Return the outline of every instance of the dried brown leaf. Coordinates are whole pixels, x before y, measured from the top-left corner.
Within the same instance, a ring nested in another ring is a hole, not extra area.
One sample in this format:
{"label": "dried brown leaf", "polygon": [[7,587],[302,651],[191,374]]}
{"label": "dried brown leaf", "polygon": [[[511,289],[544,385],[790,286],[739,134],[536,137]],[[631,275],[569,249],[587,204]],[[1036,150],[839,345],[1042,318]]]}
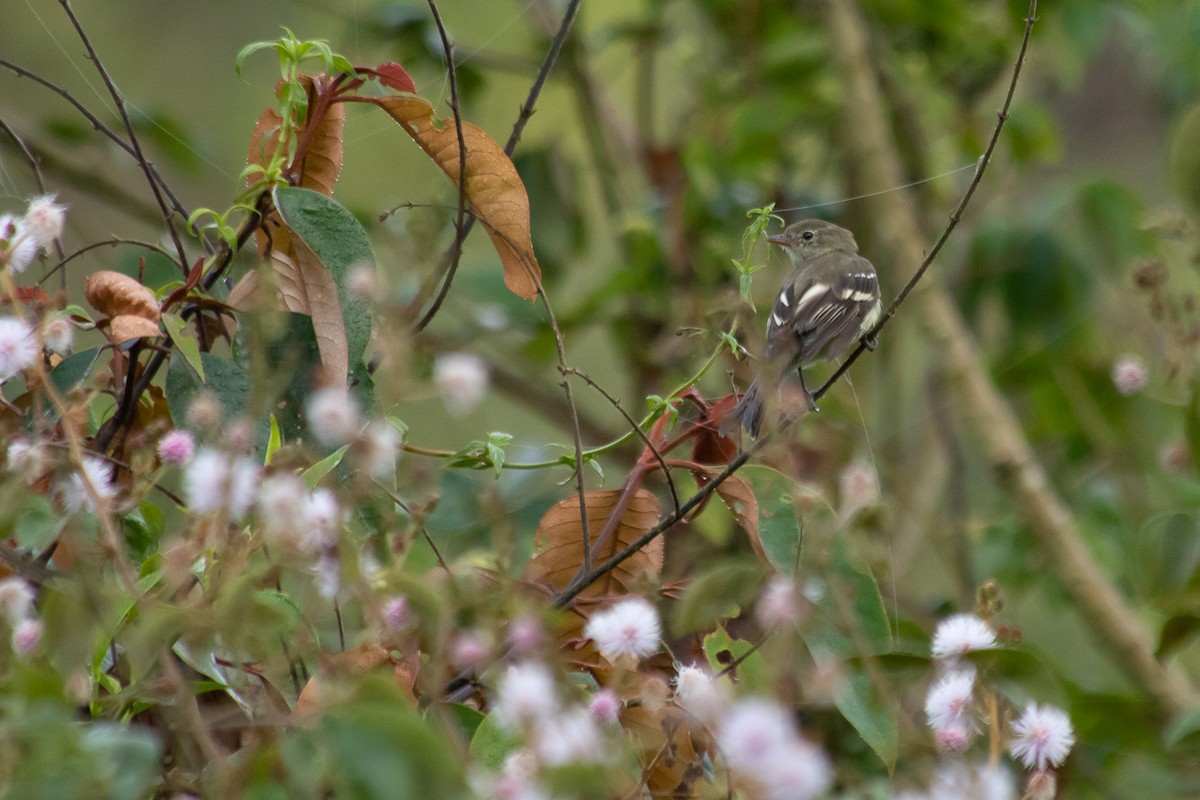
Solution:
{"label": "dried brown leaf", "polygon": [[[505,275],[505,282],[510,291],[527,300],[535,299],[539,290],[541,275],[531,240],[529,198],[515,167],[503,150],[484,130],[464,121],[462,130],[467,156],[465,187],[466,198],[480,222],[484,225],[501,259]],[[432,105],[416,95],[395,95],[384,97],[362,99],[377,105],[395,119],[457,186],[460,181],[460,155],[457,129],[454,119],[435,120]]]}
{"label": "dried brown leaf", "polygon": [[118,345],[131,340],[163,335],[157,323],[139,316],[127,314],[121,314],[109,319],[107,333],[111,342]]}
{"label": "dried brown leaf", "polygon": [[703,759],[694,746],[687,716],[675,706],[634,703],[625,705],[620,714],[620,722],[637,743],[638,756],[646,789],[650,797],[690,797],[694,795],[694,786],[705,774]]}
{"label": "dried brown leaf", "polygon": [[[291,165],[292,171],[300,173],[297,185],[331,196],[343,165],[343,139],[345,112],[344,104],[335,103],[327,107],[326,111],[317,122],[317,127],[312,133],[300,163]],[[282,117],[272,108],[268,108],[261,115],[250,138],[247,159],[247,165],[267,166],[278,146]],[[311,80],[306,77],[301,77],[310,93],[311,102]],[[303,142],[309,134],[307,129],[300,131],[299,138]]]}
{"label": "dried brown leaf", "polygon": [[153,292],[133,278],[118,272],[101,270],[87,276],[85,280],[85,296],[89,303],[102,314],[109,317],[124,315],[137,317],[154,322],[158,321],[160,316],[159,303]]}
{"label": "dried brown leaf", "polygon": [[[759,522],[759,509],[757,499],[750,485],[739,476],[733,475],[726,479],[715,491],[733,514],[738,523],[745,532],[755,553],[763,563],[770,564],[761,541]],[[703,486],[718,470],[706,471],[694,470],[693,475],[699,485]]]}

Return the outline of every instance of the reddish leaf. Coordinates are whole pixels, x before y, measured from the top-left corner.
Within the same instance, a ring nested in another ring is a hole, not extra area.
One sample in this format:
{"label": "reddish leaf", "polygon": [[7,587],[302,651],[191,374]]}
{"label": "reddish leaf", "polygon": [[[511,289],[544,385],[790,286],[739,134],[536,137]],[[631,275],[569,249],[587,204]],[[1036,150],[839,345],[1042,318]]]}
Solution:
{"label": "reddish leaf", "polygon": [[[766,565],[771,563],[767,556],[762,544],[759,525],[759,508],[757,499],[750,485],[738,475],[732,475],[721,483],[716,492],[735,517],[740,527],[744,530],[755,553]],[[698,484],[703,487],[717,471],[693,470],[693,475]]]}
{"label": "reddish leaf", "polygon": [[415,94],[417,90],[412,79],[404,68],[396,62],[385,62],[374,68],[359,68],[358,72],[365,72],[374,76],[384,85],[397,91]]}
{"label": "reddish leaf", "polygon": [[[540,288],[541,272],[533,250],[530,228],[530,207],[527,192],[507,154],[487,133],[473,124],[464,122],[462,130],[467,154],[465,194],[476,216],[485,227],[500,257],[504,269],[506,286],[515,294],[527,300],[535,299]],[[425,99],[412,95],[355,99],[376,104],[396,120],[413,139],[458,186],[461,176],[457,128],[453,119],[435,120],[433,108]]]}
{"label": "reddish leaf", "polygon": [[[289,165],[292,171],[299,173],[299,186],[331,196],[343,164],[343,138],[345,109],[341,103],[324,106],[325,111],[315,122],[317,127],[309,136],[307,130],[301,130],[299,139],[308,141],[301,163]],[[250,138],[247,159],[247,165],[267,166],[279,145],[279,133],[282,119],[273,108],[268,108],[261,115]],[[311,100],[311,78],[301,77],[309,91]],[[315,106],[310,101],[310,109]]]}
{"label": "reddish leaf", "polygon": [[693,460],[701,464],[727,464],[737,455],[738,445],[733,437],[721,435],[719,431],[737,401],[737,395],[728,395],[706,409],[698,423],[692,454]]}

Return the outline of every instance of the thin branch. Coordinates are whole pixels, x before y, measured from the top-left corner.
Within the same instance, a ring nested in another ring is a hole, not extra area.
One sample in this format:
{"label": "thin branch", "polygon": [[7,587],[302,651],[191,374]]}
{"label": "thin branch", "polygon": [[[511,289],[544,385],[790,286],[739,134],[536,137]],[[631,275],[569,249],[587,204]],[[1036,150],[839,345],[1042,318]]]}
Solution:
{"label": "thin branch", "polygon": [[437,294],[429,308],[415,326],[415,331],[420,332],[431,322],[443,303],[458,269],[466,237],[473,226],[468,220],[466,211],[467,154],[460,109],[456,67],[451,43],[438,10],[435,0],[427,0],[441,40],[446,61],[451,97],[449,104],[453,114],[457,138],[459,164],[457,209],[454,240],[446,255],[447,264],[444,268],[444,276]]}
{"label": "thin branch", "polygon": [[169,259],[175,258],[162,247],[154,243],[138,240],[113,237],[112,239],[93,243],[78,249],[69,255],[64,257],[60,252],[60,261],[38,280],[39,285],[51,277],[54,273],[64,269],[69,262],[86,253],[102,247],[111,247],[121,245],[130,245],[140,247],[162,255]]}
{"label": "thin branch", "polygon": [[[33,173],[39,194],[46,195],[47,189],[38,160],[18,134],[0,118],[0,130],[3,130],[16,145]],[[55,236],[54,241],[55,252],[60,260],[64,257],[64,251],[60,237]],[[66,279],[64,274],[60,289],[65,292],[66,288]]]}
{"label": "thin branch", "polygon": [[[581,0],[571,0],[551,44],[550,48],[536,76],[504,148],[505,154],[511,157],[520,139],[525,126],[534,113],[537,100],[552,68],[556,62],[577,13]],[[463,245],[477,219],[473,215],[464,221],[461,217],[463,207],[462,196],[465,185],[465,170],[461,165],[465,163],[461,158],[463,149],[461,123],[458,127],[460,142],[460,215],[455,239],[442,261],[448,265],[437,294],[429,310],[424,313],[413,329],[418,333],[428,326],[448,293]],[[459,121],[456,94],[455,67],[433,0],[428,0],[443,38],[443,44],[446,51],[456,123]]]}
{"label": "thin branch", "polygon": [[160,186],[162,182],[145,156],[125,106],[124,98],[113,82],[78,19],[71,8],[69,0],[58,0],[70,20],[86,50],[91,61],[105,84],[117,107],[118,112],[123,122],[134,157],[144,173],[149,186],[161,210],[166,225],[178,255],[178,264],[182,273],[186,278],[189,260],[172,218],[172,210],[168,205]]}
{"label": "thin branch", "polygon": [[[863,338],[868,340],[876,338],[928,269],[959,222],[987,170],[1005,124],[1026,55],[1036,15],[1036,0],[1032,0],[1018,54],[1014,64],[1006,95],[987,145],[978,162],[974,177],[935,243],[912,276],[888,307],[875,327]],[[820,399],[863,353],[868,348],[861,341],[858,346],[825,383],[813,395],[814,400]]]}
{"label": "thin branch", "polygon": [[586,374],[575,368],[568,368],[565,373],[578,376],[599,393],[620,413],[637,437],[641,440],[658,464],[666,482],[672,498],[674,510],[678,511],[680,503],[678,494],[669,468],[660,451],[651,441],[638,422],[627,413],[618,400]]}

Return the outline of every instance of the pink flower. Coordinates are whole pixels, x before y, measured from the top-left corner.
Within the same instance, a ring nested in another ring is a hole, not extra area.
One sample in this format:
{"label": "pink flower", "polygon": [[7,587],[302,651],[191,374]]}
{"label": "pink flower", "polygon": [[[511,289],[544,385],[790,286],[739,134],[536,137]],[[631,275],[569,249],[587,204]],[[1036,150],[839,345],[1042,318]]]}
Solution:
{"label": "pink flower", "polygon": [[943,620],[936,629],[932,644],[932,656],[940,660],[956,659],[974,651],[990,649],[996,646],[995,634],[984,620],[972,614],[958,614]]}
{"label": "pink flower", "polygon": [[612,663],[631,660],[635,662],[658,651],[660,647],[661,625],[657,612],[649,602],[640,598],[631,598],[620,602],[603,611],[594,613],[584,629],[584,635],[594,641],[601,655]]}
{"label": "pink flower", "polygon": [[1111,376],[1114,384],[1120,394],[1127,396],[1134,394],[1144,389],[1148,382],[1149,375],[1146,365],[1139,357],[1132,355],[1124,355],[1113,364]]}
{"label": "pink flower", "polygon": [[1022,761],[1026,768],[1042,770],[1049,766],[1059,767],[1068,755],[1075,742],[1074,732],[1068,714],[1053,706],[1030,703],[1012,728],[1013,736],[1008,748],[1013,757]]}
{"label": "pink flower", "polygon": [[407,627],[410,621],[410,612],[406,596],[397,595],[389,598],[384,605],[383,618],[386,625],[393,630],[402,630]]}
{"label": "pink flower", "polygon": [[158,450],[160,458],[164,463],[180,467],[190,461],[194,454],[195,448],[195,441],[190,432],[182,429],[174,429],[165,434],[159,441]]}
{"label": "pink flower", "polygon": [[490,654],[490,643],[488,637],[480,631],[473,630],[462,632],[456,635],[451,644],[450,660],[453,665],[461,669],[474,669],[483,665]]}
{"label": "pink flower", "polygon": [[12,635],[12,650],[19,655],[28,655],[34,651],[42,638],[43,630],[42,624],[38,619],[30,618],[22,621],[15,626]]}
{"label": "pink flower", "polygon": [[607,758],[607,752],[602,734],[591,714],[585,709],[578,708],[559,713],[541,720],[536,727],[534,749],[540,761],[546,766],[557,767],[573,763],[588,764],[599,763]]}
{"label": "pink flower", "polygon": [[622,702],[615,692],[605,689],[599,692],[592,698],[589,709],[594,719],[599,722],[613,724],[618,722]]}
{"label": "pink flower", "polygon": [[22,320],[14,317],[0,317],[0,383],[33,366],[40,355],[40,347],[32,328]]}
{"label": "pink flower", "polygon": [[515,617],[509,624],[508,637],[509,642],[518,652],[527,653],[535,651],[541,645],[544,638],[542,621],[535,616],[526,614]]}

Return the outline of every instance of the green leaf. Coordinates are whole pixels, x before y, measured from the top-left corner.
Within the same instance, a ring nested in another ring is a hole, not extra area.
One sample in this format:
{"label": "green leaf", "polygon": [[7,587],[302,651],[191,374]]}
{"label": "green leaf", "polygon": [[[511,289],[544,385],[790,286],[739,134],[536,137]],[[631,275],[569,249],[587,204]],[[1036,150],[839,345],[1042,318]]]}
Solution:
{"label": "green leaf", "polygon": [[310,467],[302,473],[301,478],[310,490],[315,489],[328,474],[340,464],[349,448],[349,445],[345,445]]}
{"label": "green leaf", "polygon": [[279,187],[275,191],[275,204],[283,220],[329,271],[336,287],[341,308],[346,340],[348,365],[352,371],[361,361],[371,334],[371,305],[348,286],[351,271],[360,267],[374,269],[375,259],[366,231],[348,210],[327,196],[305,188]]}
{"label": "green leaf", "polygon": [[854,617],[853,624],[873,647],[872,656],[888,652],[892,646],[892,633],[890,623],[877,582],[867,569],[857,566],[850,557],[845,540],[841,537],[834,537],[829,545],[834,577],[839,585],[833,589],[840,592],[851,600],[851,607]]}
{"label": "green leaf", "polygon": [[270,431],[264,458],[264,466],[270,466],[274,455],[282,446],[282,434],[276,416],[272,413],[269,417],[269,427]]}
{"label": "green leaf", "polygon": [[60,394],[65,395],[86,381],[100,354],[101,348],[97,347],[75,353],[64,359],[51,370],[50,377]]}
{"label": "green leaf", "polygon": [[894,770],[898,753],[898,726],[897,709],[885,705],[877,695],[867,675],[860,673],[854,673],[845,676],[834,689],[834,701],[841,714],[855,729],[863,739],[880,758],[890,773]]}
{"label": "green leaf", "polygon": [[762,582],[763,567],[755,563],[741,563],[725,561],[693,577],[676,606],[672,619],[672,631],[679,636],[699,631],[711,630],[718,619],[736,617],[741,609],[752,603]]}
{"label": "green leaf", "polygon": [[202,381],[186,360],[170,359],[166,382],[166,397],[173,420],[184,420],[189,405],[202,388],[213,392],[221,402],[223,418],[229,419],[248,414],[251,384],[249,372],[242,364],[207,353],[200,353],[206,380]]}
{"label": "green leaf", "polygon": [[202,383],[205,379],[205,375],[198,341],[195,336],[187,332],[186,323],[181,316],[173,313],[165,313],[160,316],[163,323],[180,353],[200,378]]}
{"label": "green leaf", "polygon": [[25,494],[22,498],[24,508],[16,518],[12,533],[12,537],[18,546],[36,551],[40,551],[47,547],[56,539],[69,519],[65,515],[56,513],[47,499],[41,495]]}
{"label": "green leaf", "polygon": [[[814,526],[823,530],[832,530],[834,515],[827,502],[811,489],[797,484],[795,480],[773,468],[757,465],[748,465],[738,472],[741,478],[748,482],[759,503],[759,534],[763,548],[771,565],[781,573],[789,575],[794,573],[800,561],[804,530]],[[797,511],[798,501],[807,509],[803,517]]]}
{"label": "green leaf", "polygon": [[517,748],[520,743],[517,737],[503,729],[496,721],[494,714],[488,714],[477,726],[470,742],[470,753],[482,766],[498,771],[503,767],[507,756]]}
{"label": "green leaf", "polygon": [[158,738],[148,730],[95,721],[85,729],[82,735],[82,746],[91,754],[98,769],[97,782],[106,787],[105,797],[111,800],[136,800],[149,796],[159,780],[159,764],[162,746]]}
{"label": "green leaf", "polygon": [[1200,707],[1186,711],[1175,719],[1167,729],[1164,735],[1164,741],[1167,747],[1173,748],[1179,745],[1186,739],[1195,737],[1200,731]]}
{"label": "green leaf", "polygon": [[771,675],[764,661],[761,650],[750,653],[753,643],[746,641],[733,639],[722,626],[703,638],[703,648],[714,674],[725,669],[738,659],[742,659],[733,670],[735,680],[747,693],[772,693]]}

